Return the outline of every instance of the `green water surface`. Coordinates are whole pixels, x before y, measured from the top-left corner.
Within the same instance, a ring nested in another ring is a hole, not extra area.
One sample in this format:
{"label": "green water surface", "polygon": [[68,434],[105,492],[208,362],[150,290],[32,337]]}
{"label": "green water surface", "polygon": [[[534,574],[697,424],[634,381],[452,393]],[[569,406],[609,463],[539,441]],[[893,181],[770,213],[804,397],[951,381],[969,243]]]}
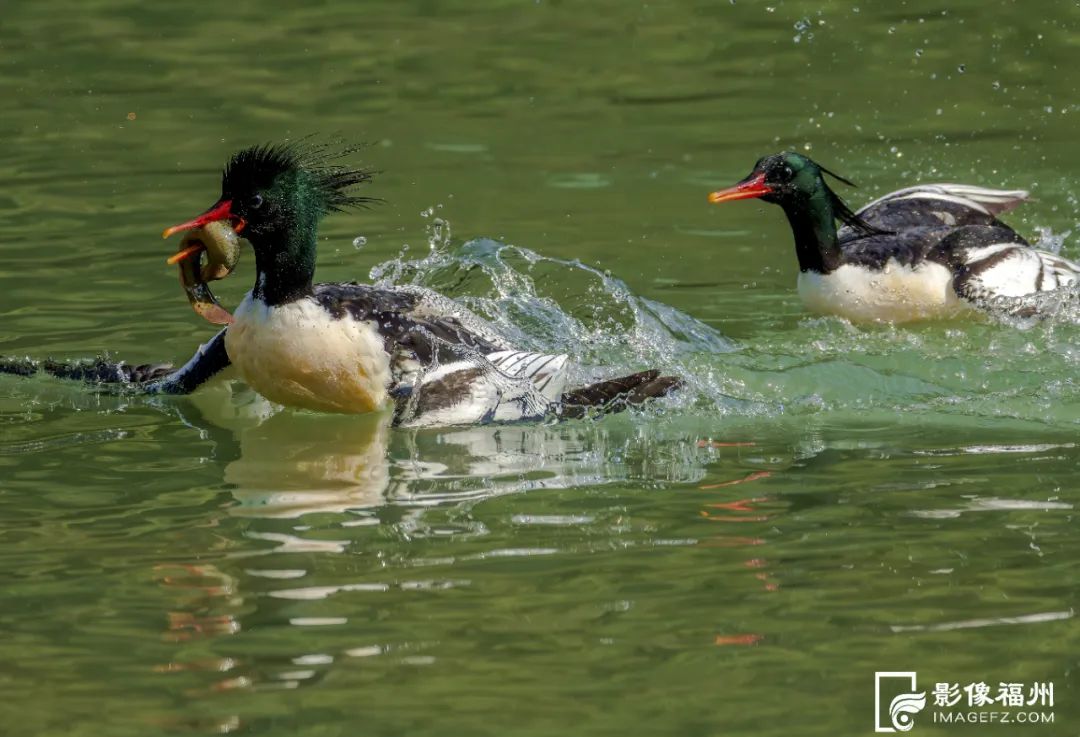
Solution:
{"label": "green water surface", "polygon": [[[12,735],[829,735],[874,734],[874,671],[917,671],[921,691],[938,682],[1054,682],[1053,725],[939,726],[920,713],[912,734],[1080,735],[1077,518],[1080,495],[1080,328],[1065,320],[1022,330],[990,322],[864,328],[804,314],[794,289],[797,269],[783,213],[759,202],[709,206],[706,193],[744,177],[759,156],[793,146],[863,185],[843,192],[855,205],[912,182],[940,180],[1031,189],[1036,200],[1007,218],[1027,236],[1078,231],[1080,7],[1062,2],[727,0],[396,0],[220,4],[12,1],[0,19],[0,355],[184,361],[213,331],[188,308],[158,233],[215,201],[223,160],[240,146],[314,133],[371,143],[361,158],[380,172],[367,192],[385,203],[325,222],[319,279],[366,279],[371,268],[403,252],[426,253],[434,216],[451,223],[450,249],[481,235],[612,271],[633,292],[703,320],[731,344],[671,360],[694,378],[688,399],[650,414],[555,425],[412,431],[389,429],[385,419],[275,412],[241,389],[221,384],[191,399],[118,398],[39,378],[0,377],[0,733]],[[251,284],[250,258],[216,291],[231,306]],[[1076,237],[1068,235],[1062,253],[1080,258]]]}

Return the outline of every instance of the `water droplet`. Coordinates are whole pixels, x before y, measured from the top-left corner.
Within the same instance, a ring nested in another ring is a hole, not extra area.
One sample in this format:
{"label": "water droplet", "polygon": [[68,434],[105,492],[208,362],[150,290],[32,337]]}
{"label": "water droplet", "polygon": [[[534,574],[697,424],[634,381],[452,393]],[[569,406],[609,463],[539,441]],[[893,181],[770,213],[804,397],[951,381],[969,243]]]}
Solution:
{"label": "water droplet", "polygon": [[364,236],[357,236],[352,243],[353,247],[359,250],[365,246],[367,242],[367,238]]}
{"label": "water droplet", "polygon": [[917,48],[914,53],[916,57],[920,57],[922,56],[924,52],[922,48]]}
{"label": "water droplet", "polygon": [[962,74],[966,72],[966,66],[965,64],[961,64],[957,67],[958,72]]}

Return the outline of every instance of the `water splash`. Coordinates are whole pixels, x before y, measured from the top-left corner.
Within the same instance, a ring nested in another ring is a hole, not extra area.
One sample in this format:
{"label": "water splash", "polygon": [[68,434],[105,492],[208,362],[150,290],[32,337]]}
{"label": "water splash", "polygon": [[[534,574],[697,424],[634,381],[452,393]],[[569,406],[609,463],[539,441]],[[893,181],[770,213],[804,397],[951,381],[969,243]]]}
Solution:
{"label": "water splash", "polygon": [[814,36],[812,29],[813,25],[809,18],[803,17],[794,23],[794,27],[796,33],[792,40],[795,43],[800,43],[804,37],[808,42],[813,40]]}
{"label": "water splash", "polygon": [[[371,269],[370,277],[378,287],[416,290],[439,314],[453,314],[475,329],[492,333],[509,347],[541,353],[567,353],[575,365],[571,383],[587,382],[616,374],[653,368],[683,376],[692,387],[691,395],[715,405],[728,400],[707,365],[715,366],[715,355],[733,352],[736,345],[710,326],[674,308],[634,294],[625,282],[610,274],[580,262],[543,256],[529,249],[481,237],[451,248],[450,223],[437,217],[428,225],[429,253],[410,260],[404,253]],[[475,354],[461,356],[483,368],[483,359]]]}
{"label": "water splash", "polygon": [[1036,237],[1032,246],[1059,256],[1063,246],[1073,231],[1067,230],[1060,233],[1055,233],[1052,228],[1044,226],[1035,226]]}
{"label": "water splash", "polygon": [[1019,297],[998,297],[988,300],[986,307],[991,318],[1003,324],[1023,330],[1029,330],[1041,324],[1054,325],[1080,325],[1080,283],[1049,291],[1036,293]]}
{"label": "water splash", "polygon": [[[374,267],[372,277],[379,286],[431,290],[449,298],[439,310],[461,305],[518,350],[567,354],[581,369],[573,380],[592,380],[606,366],[610,372],[656,368],[685,377],[688,386],[673,399],[658,404],[647,413],[677,422],[735,422],[739,418],[872,416],[881,412],[892,418],[939,414],[1013,418],[1053,424],[1073,424],[1077,389],[1067,376],[1074,375],[1080,355],[1073,346],[1075,325],[1080,323],[1080,288],[1031,297],[1046,320],[1035,321],[1015,311],[956,324],[870,325],[857,327],[837,318],[800,318],[791,331],[759,336],[741,348],[706,324],[674,308],[634,294],[627,284],[612,274],[576,261],[546,257],[526,248],[483,238],[452,246],[448,238],[429,238],[429,253],[411,260],[404,255]],[[1057,252],[1067,235],[1043,231],[1039,248]]]}

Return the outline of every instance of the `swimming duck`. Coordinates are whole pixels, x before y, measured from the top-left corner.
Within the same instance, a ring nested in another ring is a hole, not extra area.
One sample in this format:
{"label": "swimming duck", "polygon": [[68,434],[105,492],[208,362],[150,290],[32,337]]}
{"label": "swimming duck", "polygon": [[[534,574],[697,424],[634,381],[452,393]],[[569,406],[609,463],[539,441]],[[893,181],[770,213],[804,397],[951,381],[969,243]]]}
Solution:
{"label": "swimming duck", "polygon": [[364,413],[394,403],[396,423],[412,425],[458,424],[535,419],[553,415],[578,417],[593,407],[614,412],[666,394],[680,383],[677,378],[646,371],[569,390],[569,357],[515,350],[481,318],[447,297],[420,287],[381,288],[357,283],[315,283],[317,230],[325,214],[371,203],[371,199],[353,194],[351,189],[372,179],[369,171],[332,163],[343,153],[308,144],[260,145],[237,152],[224,168],[220,198],[201,215],[165,230],[164,237],[224,221],[251,244],[255,257],[256,283],[233,313],[232,320],[182,368],[149,384],[153,392],[188,393],[231,364],[242,379],[267,399],[288,406],[340,413]]}
{"label": "swimming duck", "polygon": [[747,177],[730,188],[711,193],[710,203],[756,198],[782,206],[792,228],[800,271],[797,288],[806,307],[815,313],[839,315],[854,321],[905,321],[953,316],[974,309],[997,309],[1023,314],[1031,308],[1018,299],[1080,283],[1080,264],[1032,247],[1018,233],[996,218],[1029,198],[1024,190],[997,190],[957,184],[920,185],[892,192],[853,212],[824,180],[826,174],[851,186],[849,181],[796,152],[785,152],[761,158]]}

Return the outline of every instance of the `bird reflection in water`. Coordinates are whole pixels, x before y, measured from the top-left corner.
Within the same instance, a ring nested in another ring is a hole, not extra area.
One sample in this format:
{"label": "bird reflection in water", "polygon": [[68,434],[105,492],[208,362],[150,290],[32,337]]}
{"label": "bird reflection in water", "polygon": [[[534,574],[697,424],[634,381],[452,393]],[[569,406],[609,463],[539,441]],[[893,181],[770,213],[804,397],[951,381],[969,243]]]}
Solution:
{"label": "bird reflection in water", "polygon": [[[245,559],[243,584],[254,591],[245,605],[235,582],[211,566],[194,565],[169,572],[168,587],[200,595],[185,597],[168,618],[170,636],[179,641],[202,637],[226,637],[241,631],[239,615],[257,605],[259,616],[300,626],[327,625],[329,621],[294,621],[293,610],[275,609],[277,602],[330,599],[339,593],[393,589],[396,581],[362,580],[352,573],[343,580],[310,580],[308,566],[293,558],[287,565],[257,564],[255,559],[274,560],[281,554],[346,554],[358,538],[341,530],[368,525],[384,525],[389,518],[404,540],[423,525],[429,511],[521,491],[644,483],[691,489],[705,482],[714,446],[700,447],[695,436],[664,437],[664,431],[623,418],[551,425],[502,425],[415,430],[391,429],[389,415],[337,416],[279,410],[253,394],[227,389],[226,398],[212,391],[193,400],[202,416],[188,421],[213,441],[215,461],[222,464],[227,495],[221,527],[230,516],[242,527],[243,539],[267,542],[272,546],[238,545],[231,554]],[[285,670],[235,663],[226,658],[213,662],[194,661],[167,665],[161,670],[229,670],[209,691],[296,687],[318,682],[326,664],[305,667],[303,679],[292,662]],[[732,502],[723,499],[732,487],[766,478],[769,472],[757,471],[741,478],[700,487],[719,497],[702,513],[709,525],[725,517],[768,518],[759,506],[770,501],[761,494]],[[355,657],[398,650],[418,643],[368,644],[364,648],[322,651],[321,658]],[[755,546],[764,542],[750,536],[718,535],[703,532],[696,545],[723,547]],[[776,590],[763,556],[744,561],[767,590]],[[715,634],[717,646],[757,643],[760,633]],[[267,586],[266,579],[281,579],[285,586]],[[436,585],[458,585],[453,581],[437,581]]]}
{"label": "bird reflection in water", "polygon": [[314,513],[352,513],[354,517],[346,526],[361,524],[363,514],[386,504],[407,508],[415,515],[427,507],[537,489],[553,489],[617,483],[641,477],[673,483],[694,483],[705,474],[691,456],[673,456],[660,467],[639,447],[650,441],[630,428],[602,423],[578,423],[469,426],[410,431],[390,429],[391,415],[337,416],[288,411],[276,412],[254,400],[248,407],[246,419],[237,414],[220,422],[230,428],[234,449],[225,468],[225,479],[236,502],[228,513],[241,517],[291,519]]}

